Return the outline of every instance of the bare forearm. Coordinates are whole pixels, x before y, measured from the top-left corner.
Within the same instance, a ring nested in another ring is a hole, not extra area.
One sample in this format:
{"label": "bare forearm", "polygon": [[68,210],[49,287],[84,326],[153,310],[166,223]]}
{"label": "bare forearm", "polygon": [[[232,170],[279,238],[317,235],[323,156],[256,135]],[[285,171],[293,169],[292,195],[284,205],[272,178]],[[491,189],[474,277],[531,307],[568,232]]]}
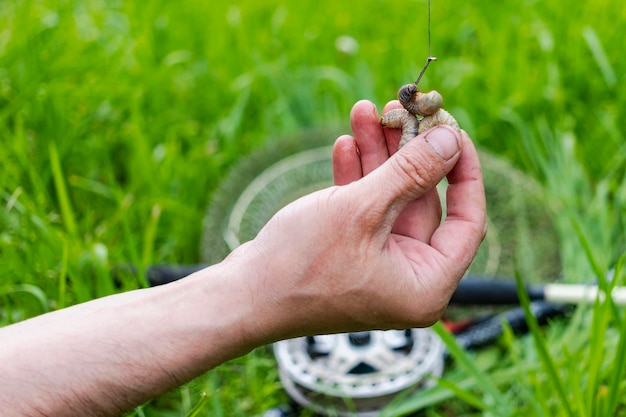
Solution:
{"label": "bare forearm", "polygon": [[245,338],[248,333],[240,327],[246,313],[245,290],[237,296],[236,278],[223,276],[224,268],[216,266],[169,286],[137,291],[105,298],[46,315],[0,330],[0,373],[4,382],[0,387],[0,407],[5,415],[61,416],[82,415],[116,415],[161,393],[171,389],[224,361],[244,353],[252,347]]}

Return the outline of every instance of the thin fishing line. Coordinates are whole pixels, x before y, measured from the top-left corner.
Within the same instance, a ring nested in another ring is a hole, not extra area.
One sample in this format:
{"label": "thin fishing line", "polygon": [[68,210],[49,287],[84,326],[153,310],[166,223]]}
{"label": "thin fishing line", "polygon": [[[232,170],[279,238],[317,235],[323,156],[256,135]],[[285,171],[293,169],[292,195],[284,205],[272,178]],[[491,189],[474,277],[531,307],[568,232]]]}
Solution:
{"label": "thin fishing line", "polygon": [[431,9],[430,5],[432,1],[428,0],[427,5],[427,13],[428,19],[427,21],[428,55],[426,62],[414,84],[417,86],[423,75],[431,62],[437,60],[437,58],[431,55]]}
{"label": "thin fishing line", "polygon": [[427,28],[428,34],[428,57],[431,57],[431,2],[432,1],[428,0],[428,8],[427,12],[428,18]]}

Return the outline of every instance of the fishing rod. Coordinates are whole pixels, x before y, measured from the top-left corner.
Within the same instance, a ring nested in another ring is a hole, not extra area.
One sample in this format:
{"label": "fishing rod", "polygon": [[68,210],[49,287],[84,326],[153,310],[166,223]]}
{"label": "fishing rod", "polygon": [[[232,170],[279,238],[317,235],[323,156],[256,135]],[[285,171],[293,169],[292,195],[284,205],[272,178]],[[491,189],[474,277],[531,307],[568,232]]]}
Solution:
{"label": "fishing rod", "polygon": [[[473,275],[468,275],[461,280],[452,296],[450,303],[454,305],[515,305],[520,303],[516,282],[510,278]],[[603,293],[599,286],[595,284],[549,283],[545,284],[534,284],[524,286],[524,290],[530,301],[543,301],[558,304],[575,304],[594,303],[598,297],[604,297]],[[146,268],[145,275],[150,286],[157,286],[176,281],[201,270],[208,265],[157,265]],[[626,305],[626,287],[619,286],[612,289],[611,297],[615,305],[622,306]],[[130,272],[133,268],[127,268]]]}

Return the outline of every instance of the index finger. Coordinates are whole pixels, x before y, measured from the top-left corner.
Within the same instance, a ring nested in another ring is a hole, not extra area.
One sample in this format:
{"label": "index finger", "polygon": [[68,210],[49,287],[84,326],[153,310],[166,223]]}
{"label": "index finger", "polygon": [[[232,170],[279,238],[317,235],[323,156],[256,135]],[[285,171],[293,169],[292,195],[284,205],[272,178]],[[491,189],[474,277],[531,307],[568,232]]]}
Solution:
{"label": "index finger", "polygon": [[383,130],[376,107],[372,102],[361,100],[354,105],[350,117],[351,125],[354,139],[358,148],[362,166],[362,174],[366,175],[381,165],[389,158],[389,154]]}
{"label": "index finger", "polygon": [[[389,155],[393,155],[398,149],[401,138],[401,130],[392,128],[384,127],[383,129],[387,144]],[[384,114],[391,110],[396,109],[402,108],[402,106],[398,100],[394,100],[387,103],[383,109],[382,114]]]}

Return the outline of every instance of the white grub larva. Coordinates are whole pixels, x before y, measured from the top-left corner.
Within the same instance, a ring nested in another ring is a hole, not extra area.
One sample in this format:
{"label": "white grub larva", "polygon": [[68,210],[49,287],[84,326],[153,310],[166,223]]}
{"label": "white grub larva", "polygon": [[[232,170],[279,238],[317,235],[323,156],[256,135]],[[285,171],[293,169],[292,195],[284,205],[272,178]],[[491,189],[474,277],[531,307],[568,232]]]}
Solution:
{"label": "white grub larva", "polygon": [[417,135],[433,127],[444,124],[448,125],[460,132],[460,128],[457,122],[451,114],[441,108],[442,104],[442,96],[435,90],[425,93],[418,90],[415,84],[407,84],[400,89],[398,93],[398,99],[404,108],[392,110],[384,114],[381,118],[381,124],[386,127],[395,128],[400,128],[402,132],[399,148],[412,139]]}
{"label": "white grub larva", "polygon": [[419,125],[418,134],[419,134],[433,127],[440,125],[447,125],[453,128],[460,133],[460,128],[457,121],[455,119],[450,113],[443,109],[439,109],[437,112],[430,116],[426,116],[420,120]]}
{"label": "white grub larva", "polygon": [[383,114],[381,118],[381,124],[385,127],[401,129],[401,138],[399,144],[399,148],[403,146],[410,140],[412,140],[418,134],[419,126],[419,121],[416,116],[404,108],[399,108],[397,109],[393,109]]}

